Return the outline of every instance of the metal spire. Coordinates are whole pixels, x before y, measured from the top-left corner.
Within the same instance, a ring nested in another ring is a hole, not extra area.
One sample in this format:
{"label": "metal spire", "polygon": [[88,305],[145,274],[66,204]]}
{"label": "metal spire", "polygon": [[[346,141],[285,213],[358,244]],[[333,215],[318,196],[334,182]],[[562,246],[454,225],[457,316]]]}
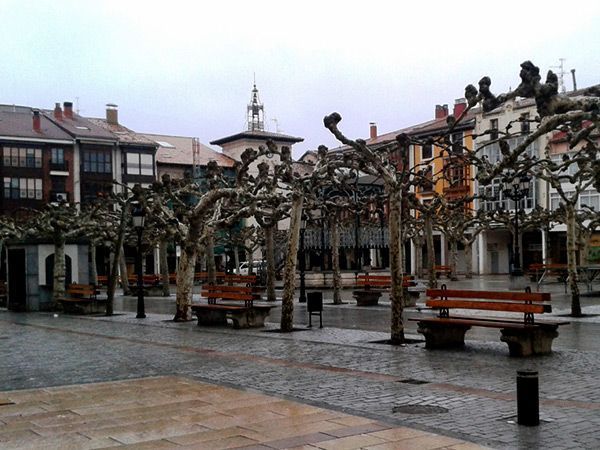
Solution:
{"label": "metal spire", "polygon": [[256,81],[254,78],[254,83],[252,91],[250,103],[247,106],[247,126],[249,131],[264,131],[264,105],[260,101],[256,85]]}

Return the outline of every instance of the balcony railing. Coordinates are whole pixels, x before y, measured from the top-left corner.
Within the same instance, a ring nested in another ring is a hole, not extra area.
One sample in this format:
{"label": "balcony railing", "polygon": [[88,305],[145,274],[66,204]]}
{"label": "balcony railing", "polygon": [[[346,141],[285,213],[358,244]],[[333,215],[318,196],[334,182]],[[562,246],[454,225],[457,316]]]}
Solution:
{"label": "balcony railing", "polygon": [[67,171],[68,173],[69,168],[68,161],[64,161],[59,163],[57,162],[52,162],[52,160],[49,164],[49,167],[51,171]]}

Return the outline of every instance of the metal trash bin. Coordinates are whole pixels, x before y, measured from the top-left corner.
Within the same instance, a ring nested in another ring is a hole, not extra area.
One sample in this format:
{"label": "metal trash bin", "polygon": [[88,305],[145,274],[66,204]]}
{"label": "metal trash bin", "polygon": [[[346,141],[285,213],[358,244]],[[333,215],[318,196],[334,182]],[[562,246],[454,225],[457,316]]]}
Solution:
{"label": "metal trash bin", "polygon": [[320,328],[323,327],[322,323],[322,319],[323,301],[322,292],[308,292],[307,295],[307,311],[309,315],[309,327],[312,327],[312,314],[319,315],[320,323]]}

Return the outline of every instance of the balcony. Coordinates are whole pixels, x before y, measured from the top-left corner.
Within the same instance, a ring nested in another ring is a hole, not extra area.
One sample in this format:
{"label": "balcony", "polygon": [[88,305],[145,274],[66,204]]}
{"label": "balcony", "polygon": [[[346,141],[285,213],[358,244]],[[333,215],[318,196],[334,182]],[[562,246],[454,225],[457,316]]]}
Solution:
{"label": "balcony", "polygon": [[470,165],[463,155],[451,155],[451,156],[444,158],[444,172],[443,193],[446,198],[450,200],[460,199],[469,195],[471,191],[471,186]]}
{"label": "balcony", "polygon": [[68,161],[58,162],[54,162],[50,161],[49,164],[50,175],[68,175],[69,167]]}

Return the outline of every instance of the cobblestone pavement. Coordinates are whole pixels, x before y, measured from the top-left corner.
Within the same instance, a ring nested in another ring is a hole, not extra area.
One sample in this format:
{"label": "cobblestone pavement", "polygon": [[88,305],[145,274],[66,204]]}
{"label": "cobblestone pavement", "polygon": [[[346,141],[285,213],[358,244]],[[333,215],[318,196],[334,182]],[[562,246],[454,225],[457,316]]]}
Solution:
{"label": "cobblestone pavement", "polygon": [[[600,448],[600,353],[593,349],[579,350],[573,337],[571,348],[558,348],[552,355],[533,358],[509,358],[507,348],[498,338],[470,340],[462,351],[426,351],[422,343],[397,347],[376,343],[390,337],[386,332],[328,327],[284,334],[276,332],[276,325],[270,322],[265,330],[240,330],[198,327],[194,322],[174,323],[171,315],[149,313],[146,319],[137,319],[130,313],[108,317],[77,317],[37,313],[19,314],[2,311],[0,315],[0,367],[1,391],[167,375],[177,375],[229,386],[250,389],[316,406],[454,437],[495,448]],[[540,377],[540,427],[516,426],[515,371],[524,369],[538,370]],[[597,321],[592,317],[587,330],[597,337]]]}

